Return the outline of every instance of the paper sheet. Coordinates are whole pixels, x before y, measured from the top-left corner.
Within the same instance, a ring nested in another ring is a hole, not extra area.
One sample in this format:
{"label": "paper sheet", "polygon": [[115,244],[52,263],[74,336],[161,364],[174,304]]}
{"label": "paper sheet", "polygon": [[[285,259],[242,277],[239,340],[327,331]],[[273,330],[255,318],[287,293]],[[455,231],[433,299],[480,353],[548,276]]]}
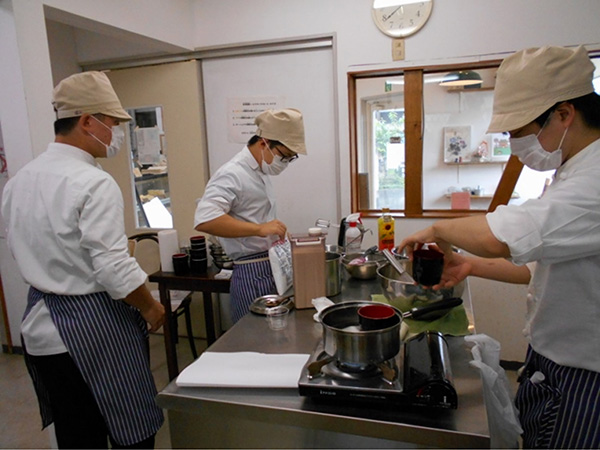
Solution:
{"label": "paper sheet", "polygon": [[137,142],[138,160],[143,165],[159,163],[160,159],[161,142],[160,139],[160,130],[156,127],[151,127],[149,128],[136,128],[135,133]]}
{"label": "paper sheet", "polygon": [[154,197],[151,201],[144,203],[143,206],[144,212],[151,228],[173,228],[173,220],[171,214],[158,197]]}
{"label": "paper sheet", "polygon": [[259,388],[297,388],[302,369],[308,360],[310,354],[267,354],[252,352],[234,352],[230,353],[204,352],[199,358],[181,372],[176,381],[177,386],[184,387],[226,387]]}

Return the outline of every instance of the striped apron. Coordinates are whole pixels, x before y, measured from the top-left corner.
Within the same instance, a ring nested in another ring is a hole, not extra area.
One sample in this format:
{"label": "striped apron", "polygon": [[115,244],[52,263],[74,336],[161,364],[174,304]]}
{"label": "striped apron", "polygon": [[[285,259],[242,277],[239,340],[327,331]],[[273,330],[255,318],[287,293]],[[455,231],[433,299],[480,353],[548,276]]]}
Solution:
{"label": "striped apron", "polygon": [[[516,397],[515,403],[520,412],[520,421],[524,430],[523,437],[523,448],[600,448],[600,373],[587,370],[559,365],[537,353],[529,346],[524,373]],[[531,381],[530,377],[536,372],[541,372],[546,378],[542,381]]]}
{"label": "striped apron", "polygon": [[269,294],[277,293],[277,291],[270,264],[268,254],[268,250],[264,252],[245,256],[234,261],[233,274],[232,272],[230,295],[232,311],[232,321],[235,323],[248,313],[250,304],[258,297]]}
{"label": "striped apron", "polygon": [[[25,317],[39,300],[44,299],[54,323],[71,356],[89,387],[103,416],[112,439],[123,446],[133,445],[155,434],[162,425],[164,419],[162,411],[155,403],[156,389],[150,368],[147,340],[148,336],[146,323],[137,309],[121,301],[114,300],[105,292],[84,295],[70,296],[47,294],[30,287]],[[42,382],[36,373],[34,365],[29,362],[26,354],[26,362],[31,375],[40,404],[43,426],[48,426],[53,421],[48,397]]]}

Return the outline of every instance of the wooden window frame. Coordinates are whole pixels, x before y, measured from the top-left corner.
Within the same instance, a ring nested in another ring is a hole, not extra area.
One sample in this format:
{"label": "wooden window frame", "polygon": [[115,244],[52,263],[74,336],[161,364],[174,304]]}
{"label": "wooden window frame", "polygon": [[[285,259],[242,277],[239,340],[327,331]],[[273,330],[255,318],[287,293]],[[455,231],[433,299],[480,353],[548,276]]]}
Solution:
{"label": "wooden window frame", "polygon": [[391,211],[395,216],[411,218],[440,218],[482,214],[493,210],[500,205],[507,204],[514,190],[523,166],[517,157],[511,156],[506,165],[488,210],[441,210],[437,209],[425,210],[423,206],[423,138],[424,122],[423,97],[424,75],[428,73],[498,68],[502,60],[491,60],[457,64],[425,66],[414,66],[402,68],[351,71],[347,73],[349,112],[351,188],[351,201],[352,211],[360,211],[363,217],[374,217],[380,214],[379,209],[366,209],[360,207],[360,183],[358,169],[358,123],[359,123],[356,88],[357,80],[368,78],[380,78],[404,76],[405,150],[406,175],[405,186],[405,209]]}

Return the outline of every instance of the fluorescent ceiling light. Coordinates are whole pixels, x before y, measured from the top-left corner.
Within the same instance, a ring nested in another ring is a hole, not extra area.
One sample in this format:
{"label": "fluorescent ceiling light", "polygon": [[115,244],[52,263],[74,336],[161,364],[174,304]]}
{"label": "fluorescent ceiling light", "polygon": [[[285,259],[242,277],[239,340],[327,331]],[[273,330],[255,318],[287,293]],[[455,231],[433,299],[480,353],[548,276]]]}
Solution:
{"label": "fluorescent ceiling light", "polygon": [[[373,8],[377,9],[389,7],[400,6],[422,2],[424,0],[374,0]],[[431,0],[425,0],[427,2]]]}
{"label": "fluorescent ceiling light", "polygon": [[[424,83],[428,84],[431,83],[438,83],[444,80],[445,76],[425,76],[424,79]],[[404,80],[386,80],[386,83],[393,85],[404,85]]]}
{"label": "fluorescent ceiling light", "polygon": [[440,84],[440,86],[463,86],[482,85],[482,79],[480,75],[476,72],[471,70],[464,70],[466,71],[449,72],[444,78]]}

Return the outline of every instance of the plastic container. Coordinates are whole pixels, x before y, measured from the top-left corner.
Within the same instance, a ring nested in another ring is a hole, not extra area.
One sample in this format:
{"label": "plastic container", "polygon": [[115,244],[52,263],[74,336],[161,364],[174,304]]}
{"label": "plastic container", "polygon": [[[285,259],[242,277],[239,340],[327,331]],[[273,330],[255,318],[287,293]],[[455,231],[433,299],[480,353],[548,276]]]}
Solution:
{"label": "plastic container", "polygon": [[345,248],[346,254],[357,253],[361,253],[362,234],[360,230],[357,225],[357,222],[349,222],[349,226],[346,230],[345,235]]}
{"label": "plastic container", "polygon": [[379,250],[387,249],[391,251],[395,246],[395,222],[393,217],[391,216],[389,208],[382,208],[382,216],[378,220],[378,246]]}

